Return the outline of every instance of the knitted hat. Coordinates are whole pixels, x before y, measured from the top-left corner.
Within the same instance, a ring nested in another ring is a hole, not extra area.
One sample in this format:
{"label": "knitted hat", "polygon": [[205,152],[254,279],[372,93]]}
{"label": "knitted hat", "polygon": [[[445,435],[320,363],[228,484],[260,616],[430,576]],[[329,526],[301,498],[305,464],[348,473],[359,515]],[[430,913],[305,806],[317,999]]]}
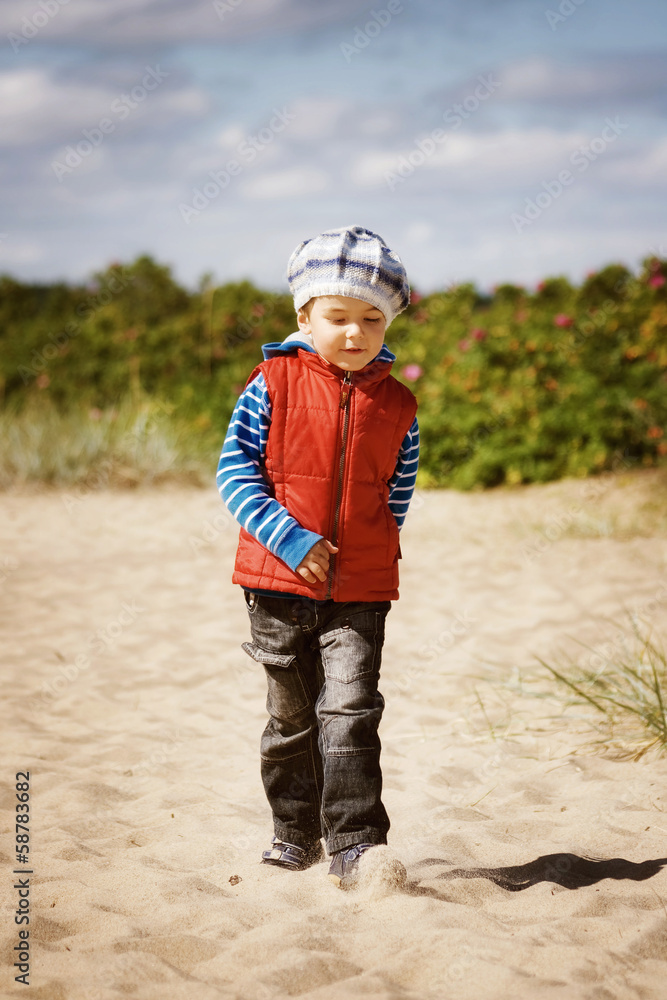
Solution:
{"label": "knitted hat", "polygon": [[360,226],[349,226],[327,231],[316,237],[303,241],[293,252],[288,262],[287,276],[296,311],[313,296],[340,295],[360,299],[380,309],[386,318],[386,326],[409,305],[410,290],[405,270],[400,259],[378,235]]}

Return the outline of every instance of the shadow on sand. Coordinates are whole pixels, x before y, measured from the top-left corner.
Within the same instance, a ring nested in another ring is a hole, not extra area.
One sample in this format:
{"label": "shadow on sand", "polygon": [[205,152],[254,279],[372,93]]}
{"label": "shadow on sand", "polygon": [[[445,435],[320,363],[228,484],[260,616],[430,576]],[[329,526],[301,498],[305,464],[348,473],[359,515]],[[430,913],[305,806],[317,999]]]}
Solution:
{"label": "shadow on sand", "polygon": [[[410,888],[420,894],[430,890],[417,888],[420,881],[484,878],[509,891],[520,891],[541,882],[551,882],[568,889],[576,889],[595,884],[604,879],[643,881],[656,875],[667,863],[667,858],[663,858],[636,863],[621,858],[605,859],[588,858],[566,853],[544,855],[522,865],[494,868],[455,868],[432,876],[422,875],[412,882]],[[414,878],[419,867],[449,864],[445,859],[427,858],[413,864],[411,874]]]}

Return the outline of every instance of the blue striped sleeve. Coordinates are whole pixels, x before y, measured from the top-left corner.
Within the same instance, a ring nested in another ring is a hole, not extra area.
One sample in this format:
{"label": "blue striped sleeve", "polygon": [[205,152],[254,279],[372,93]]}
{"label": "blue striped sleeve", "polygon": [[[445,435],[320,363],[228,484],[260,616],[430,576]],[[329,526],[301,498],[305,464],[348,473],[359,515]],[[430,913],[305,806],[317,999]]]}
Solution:
{"label": "blue striped sleeve", "polygon": [[419,430],[416,416],[402,443],[398,456],[396,468],[389,482],[389,505],[400,529],[405,519],[414,490],[419,460]]}
{"label": "blue striped sleeve", "polygon": [[217,486],[223,500],[233,516],[252,536],[294,571],[309,550],[322,536],[302,527],[273,496],[273,490],[262,471],[264,465],[271,418],[271,402],[262,372],[241,393],[234,409],[223,445],[217,472]]}

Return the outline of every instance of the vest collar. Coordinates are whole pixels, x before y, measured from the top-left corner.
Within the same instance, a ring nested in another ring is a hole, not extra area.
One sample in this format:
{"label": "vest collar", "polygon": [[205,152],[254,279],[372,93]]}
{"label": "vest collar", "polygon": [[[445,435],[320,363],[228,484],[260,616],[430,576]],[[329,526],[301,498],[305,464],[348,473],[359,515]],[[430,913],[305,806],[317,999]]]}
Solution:
{"label": "vest collar", "polygon": [[[344,370],[322,358],[315,350],[311,336],[298,331],[291,334],[282,342],[272,342],[262,346],[263,355],[265,360],[282,355],[298,355],[305,364],[314,371],[330,378],[342,379],[345,374]],[[381,349],[374,359],[358,372],[353,373],[353,380],[355,384],[368,385],[376,383],[387,377],[396,358],[384,343]]]}

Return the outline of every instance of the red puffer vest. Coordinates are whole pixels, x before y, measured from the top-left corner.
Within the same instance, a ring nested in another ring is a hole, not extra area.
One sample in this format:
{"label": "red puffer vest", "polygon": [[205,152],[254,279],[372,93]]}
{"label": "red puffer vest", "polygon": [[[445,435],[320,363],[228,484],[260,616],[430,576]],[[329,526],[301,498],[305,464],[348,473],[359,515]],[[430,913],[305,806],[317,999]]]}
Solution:
{"label": "red puffer vest", "polygon": [[416,415],[417,402],[412,392],[390,375],[391,361],[375,361],[359,372],[347,373],[301,347],[296,353],[275,356],[260,364],[249,376],[248,383],[262,371],[273,407],[264,472],[276,498],[302,526],[323,536],[340,548],[331,558],[328,581],[309,584],[241,528],[232,581],[251,589],[283,591],[321,600],[350,601],[398,600],[399,529],[388,505],[388,481],[394,472],[400,446]]}

